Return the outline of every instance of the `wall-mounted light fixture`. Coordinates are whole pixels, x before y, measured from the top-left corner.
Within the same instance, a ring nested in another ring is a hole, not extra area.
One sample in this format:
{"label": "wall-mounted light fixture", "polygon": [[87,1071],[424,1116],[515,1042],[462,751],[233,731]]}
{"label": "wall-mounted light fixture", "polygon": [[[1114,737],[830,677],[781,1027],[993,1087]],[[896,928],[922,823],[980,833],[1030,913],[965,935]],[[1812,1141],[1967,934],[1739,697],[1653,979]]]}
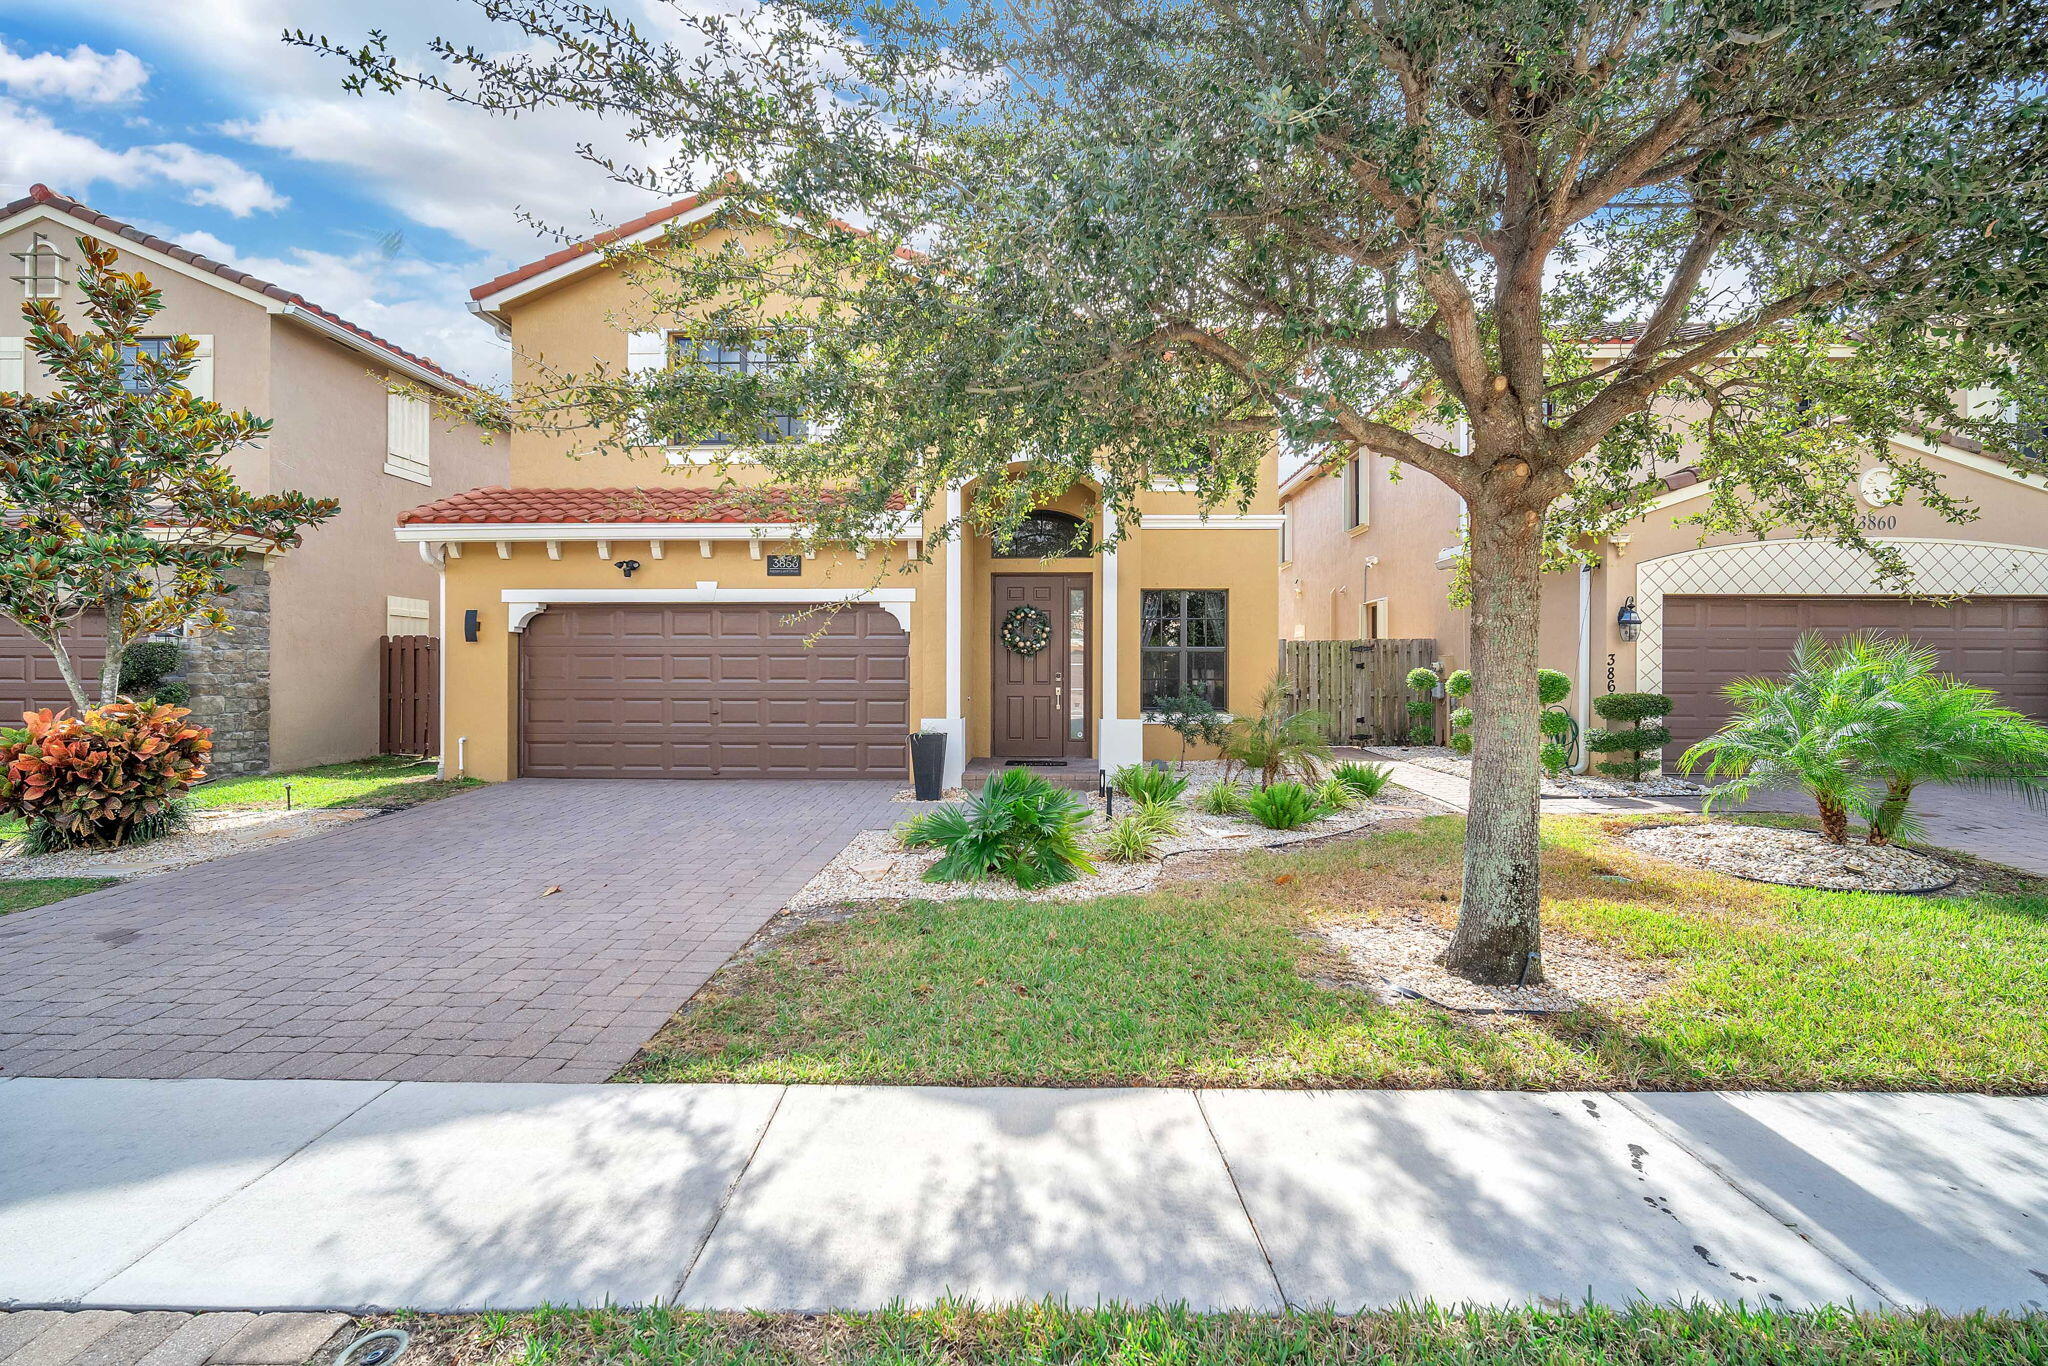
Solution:
{"label": "wall-mounted light fixture", "polygon": [[639,561],[634,559],[625,559],[614,562],[614,567],[620,569],[625,577],[629,579],[641,567]]}
{"label": "wall-mounted light fixture", "polygon": [[463,630],[464,640],[469,643],[475,643],[479,639],[480,623],[479,611],[475,609],[467,609],[464,614]]}
{"label": "wall-mounted light fixture", "polygon": [[1644,619],[1636,606],[1635,597],[1629,596],[1618,612],[1616,620],[1622,640],[1632,642],[1638,639],[1640,628]]}

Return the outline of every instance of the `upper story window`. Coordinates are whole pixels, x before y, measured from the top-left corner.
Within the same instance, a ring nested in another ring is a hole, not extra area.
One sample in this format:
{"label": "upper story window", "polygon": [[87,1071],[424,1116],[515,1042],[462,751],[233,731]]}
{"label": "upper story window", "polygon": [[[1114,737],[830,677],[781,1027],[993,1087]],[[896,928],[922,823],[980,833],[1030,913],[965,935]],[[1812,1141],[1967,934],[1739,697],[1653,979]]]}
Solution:
{"label": "upper story window", "polygon": [[1280,533],[1280,563],[1285,564],[1291,563],[1294,557],[1294,511],[1290,504],[1282,508],[1282,523]]}
{"label": "upper story window", "polygon": [[[688,358],[715,370],[738,374],[771,374],[785,362],[756,342],[744,346],[680,334],[671,334],[669,338],[670,355],[674,358]],[[762,435],[765,440],[799,439],[806,435],[807,427],[801,416],[786,412],[773,412]],[[734,437],[724,433],[715,433],[698,438],[696,445],[728,445],[734,443]]]}
{"label": "upper story window", "polygon": [[13,254],[21,264],[21,271],[15,278],[21,281],[25,298],[57,298],[61,288],[65,258],[44,234],[33,234],[29,249]]}
{"label": "upper story window", "polygon": [[997,542],[993,553],[1000,558],[1041,558],[1086,555],[1088,541],[1086,525],[1080,518],[1062,512],[1039,510],[1026,515],[1008,535]]}
{"label": "upper story window", "polygon": [[129,393],[142,393],[148,389],[139,359],[144,356],[160,361],[168,354],[175,339],[171,337],[144,337],[137,339],[136,344],[122,347],[122,388]]}
{"label": "upper story window", "polygon": [[423,399],[409,394],[388,394],[387,399],[387,458],[383,468],[387,474],[424,484],[431,484],[429,404]]}
{"label": "upper story window", "polygon": [[1361,452],[1347,463],[1344,473],[1345,526],[1354,529],[1368,525],[1370,521],[1369,457]]}

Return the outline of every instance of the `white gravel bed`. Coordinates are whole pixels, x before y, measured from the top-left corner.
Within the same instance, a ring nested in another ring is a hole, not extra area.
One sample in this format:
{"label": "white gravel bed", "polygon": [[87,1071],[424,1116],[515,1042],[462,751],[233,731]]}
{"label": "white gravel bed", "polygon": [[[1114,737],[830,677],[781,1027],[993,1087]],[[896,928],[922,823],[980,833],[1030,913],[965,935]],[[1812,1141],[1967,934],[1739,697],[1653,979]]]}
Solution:
{"label": "white gravel bed", "polygon": [[1316,932],[1342,952],[1346,963],[1330,984],[1371,991],[1390,1004],[1417,1001],[1471,1011],[1551,1013],[1566,1012],[1591,1003],[1617,1003],[1644,999],[1666,986],[1669,977],[1653,966],[1620,956],[1601,946],[1550,931],[1546,933],[1542,985],[1495,987],[1479,985],[1453,974],[1439,961],[1449,946],[1451,930],[1414,911],[1380,919],[1319,925]]}
{"label": "white gravel bed", "polygon": [[[1543,797],[1634,797],[1699,795],[1705,790],[1700,784],[1661,774],[1639,782],[1590,775],[1568,774],[1560,778],[1543,778],[1540,790]],[[1470,779],[1471,760],[1447,749],[1417,750],[1400,756],[1418,767]]]}
{"label": "white gravel bed", "polygon": [[[923,873],[941,857],[937,850],[901,848],[893,831],[863,831],[791,899],[788,909],[796,910],[847,903],[979,897],[1033,901],[1067,901],[1139,892],[1151,888],[1158,879],[1165,859],[1184,854],[1275,847],[1361,831],[1382,821],[1417,815],[1415,806],[1376,801],[1329,815],[1297,830],[1272,830],[1247,820],[1188,811],[1182,834],[1159,843],[1157,859],[1136,863],[1116,863],[1097,857],[1097,872],[1075,881],[1029,892],[1000,877],[976,883],[924,881]],[[1092,847],[1106,825],[1097,802],[1095,810],[1082,841]]]}
{"label": "white gravel bed", "polygon": [[259,810],[205,810],[193,812],[185,829],[151,842],[108,850],[70,850],[30,857],[19,853],[13,839],[0,846],[0,880],[88,876],[129,878],[165,872],[260,847],[313,835],[333,826],[379,814],[375,809],[343,809]]}
{"label": "white gravel bed", "polygon": [[1925,892],[1943,889],[1956,881],[1956,870],[1934,858],[1897,846],[1833,845],[1815,831],[1711,822],[1641,827],[1623,834],[1618,838],[1631,848],[1686,865],[1766,883],[1819,889],[1879,892]]}

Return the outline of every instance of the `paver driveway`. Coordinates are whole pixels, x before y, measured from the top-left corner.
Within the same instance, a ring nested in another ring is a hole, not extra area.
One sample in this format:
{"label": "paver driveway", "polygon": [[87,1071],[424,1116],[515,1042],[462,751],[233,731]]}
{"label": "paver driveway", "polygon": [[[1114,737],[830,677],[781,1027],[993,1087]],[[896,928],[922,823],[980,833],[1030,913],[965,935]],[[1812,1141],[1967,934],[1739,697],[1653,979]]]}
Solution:
{"label": "paver driveway", "polygon": [[158,876],[0,919],[0,1075],[435,1080],[604,1080],[777,909],[860,829],[884,827],[903,814],[885,782],[706,782],[521,780],[351,825],[322,836]]}

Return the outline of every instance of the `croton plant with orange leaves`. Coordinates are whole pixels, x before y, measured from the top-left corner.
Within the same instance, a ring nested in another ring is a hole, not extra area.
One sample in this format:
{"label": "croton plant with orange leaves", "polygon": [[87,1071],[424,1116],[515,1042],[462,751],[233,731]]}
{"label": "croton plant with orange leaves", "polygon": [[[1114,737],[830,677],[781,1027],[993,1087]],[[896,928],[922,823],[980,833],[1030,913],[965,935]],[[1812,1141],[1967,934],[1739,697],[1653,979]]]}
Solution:
{"label": "croton plant with orange leaves", "polygon": [[45,846],[112,847],[127,841],[139,825],[164,815],[181,795],[204,778],[212,730],[187,723],[187,708],[120,701],[96,707],[80,715],[47,709],[23,714],[24,727],[0,730],[0,814],[16,816],[43,831]]}

